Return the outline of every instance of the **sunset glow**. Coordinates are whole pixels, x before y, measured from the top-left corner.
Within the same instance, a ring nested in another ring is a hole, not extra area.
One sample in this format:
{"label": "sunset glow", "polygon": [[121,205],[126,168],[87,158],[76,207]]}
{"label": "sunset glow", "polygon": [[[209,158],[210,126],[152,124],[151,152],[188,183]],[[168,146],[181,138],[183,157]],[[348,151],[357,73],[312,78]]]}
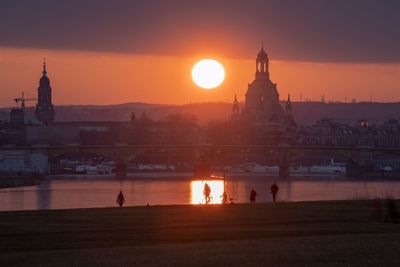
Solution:
{"label": "sunset glow", "polygon": [[211,190],[211,200],[210,204],[221,204],[222,199],[221,198],[222,193],[223,195],[224,187],[224,182],[221,180],[199,180],[195,181],[191,181],[191,204],[205,204],[203,192],[205,183],[206,183],[210,186]]}
{"label": "sunset glow", "polygon": [[386,0],[286,0],[204,0],[200,1],[164,0],[109,1],[105,0],[19,0],[0,0],[0,205],[1,227],[0,266],[140,266],[178,265],[187,266],[364,266],[371,263],[377,266],[398,266],[400,208],[400,1]]}
{"label": "sunset glow", "polygon": [[[236,59],[222,58],[220,61],[226,71],[224,80],[217,90],[200,90],[193,81],[190,72],[196,59],[195,57],[176,57],[139,55],[97,52],[85,52],[60,50],[14,49],[0,47],[0,70],[2,74],[0,96],[0,107],[9,107],[14,105],[13,99],[23,90],[27,96],[35,96],[43,58],[46,55],[48,74],[52,81],[54,102],[58,105],[81,104],[116,104],[130,102],[137,102],[175,104],[186,104],[191,102],[232,101],[234,93],[237,93],[239,101],[243,101],[247,85],[254,77],[254,59]],[[327,100],[343,101],[355,98],[359,101],[369,101],[371,97],[375,101],[399,101],[397,85],[400,81],[400,64],[367,64],[299,62],[270,60],[270,77],[278,83],[281,96],[285,96],[290,93],[293,101],[310,99],[318,101],[324,93]],[[165,67],[157,69],[156,76],[154,80],[154,61]],[[12,76],[16,73],[22,77],[17,80]],[[110,95],[110,87],[114,93]],[[28,106],[33,104],[28,102]]]}
{"label": "sunset glow", "polygon": [[192,77],[195,84],[202,88],[207,89],[212,89],[217,87],[223,82],[225,75],[225,71],[222,65],[218,61],[211,59],[206,59],[199,61],[193,66],[192,73]]}

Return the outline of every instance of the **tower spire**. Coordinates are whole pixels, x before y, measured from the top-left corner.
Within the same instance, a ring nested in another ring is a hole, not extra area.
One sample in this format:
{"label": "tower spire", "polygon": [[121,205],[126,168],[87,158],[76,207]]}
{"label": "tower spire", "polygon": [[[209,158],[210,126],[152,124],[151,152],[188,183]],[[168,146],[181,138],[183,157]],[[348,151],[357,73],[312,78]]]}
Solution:
{"label": "tower spire", "polygon": [[47,76],[46,64],[46,60],[47,59],[43,58],[43,65],[42,76],[39,81],[38,96],[37,98],[38,100],[35,111],[35,117],[45,125],[54,122],[55,114],[54,110],[54,106],[52,103],[52,89],[50,85],[50,80]]}
{"label": "tower spire", "polygon": [[289,118],[293,118],[293,114],[292,105],[290,97],[290,94],[288,94],[288,96],[285,109],[286,109],[286,113]]}
{"label": "tower spire", "polygon": [[238,102],[236,93],[235,92],[234,99],[232,109],[232,119],[236,120],[237,119],[239,118],[240,114],[240,109],[239,102]]}
{"label": "tower spire", "polygon": [[46,76],[47,72],[46,67],[46,58],[43,58],[43,72],[42,70],[43,76]]}

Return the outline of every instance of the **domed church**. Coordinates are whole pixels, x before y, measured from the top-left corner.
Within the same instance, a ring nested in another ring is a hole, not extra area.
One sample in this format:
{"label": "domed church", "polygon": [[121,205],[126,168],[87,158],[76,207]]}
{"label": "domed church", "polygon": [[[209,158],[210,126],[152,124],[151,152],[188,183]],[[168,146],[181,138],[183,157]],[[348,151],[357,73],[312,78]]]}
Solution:
{"label": "domed church", "polygon": [[256,65],[255,80],[251,83],[248,86],[247,92],[245,96],[245,104],[244,115],[250,120],[256,123],[261,123],[263,124],[270,121],[283,120],[286,118],[285,113],[279,102],[279,94],[277,89],[277,85],[270,80],[269,67],[269,61],[268,56],[262,47],[256,58]]}
{"label": "domed church", "polygon": [[[253,82],[249,84],[245,97],[245,105],[242,114],[238,115],[233,112],[233,117],[240,118],[241,124],[248,129],[248,134],[252,137],[248,137],[252,142],[258,139],[257,143],[265,143],[270,144],[290,142],[292,132],[295,130],[296,124],[293,117],[291,100],[289,94],[284,110],[279,99],[279,93],[277,89],[277,85],[270,80],[269,65],[269,58],[262,45],[261,49],[256,58],[256,65],[255,78]],[[238,110],[238,102],[235,95],[234,107],[233,110]]]}

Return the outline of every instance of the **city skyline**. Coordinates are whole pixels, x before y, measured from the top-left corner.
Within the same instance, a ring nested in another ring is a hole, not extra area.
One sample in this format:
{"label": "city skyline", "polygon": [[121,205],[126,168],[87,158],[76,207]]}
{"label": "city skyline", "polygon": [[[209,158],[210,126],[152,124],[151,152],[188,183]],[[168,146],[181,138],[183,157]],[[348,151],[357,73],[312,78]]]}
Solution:
{"label": "city skyline", "polygon": [[[60,51],[0,48],[0,51],[7,51],[0,61],[0,68],[4,74],[1,80],[2,85],[0,107],[8,107],[13,106],[12,100],[23,91],[28,95],[32,96],[36,95],[37,82],[40,77],[42,61],[45,55],[48,63],[49,75],[54,85],[54,100],[57,105],[101,105],[140,102],[164,104],[183,104],[203,102],[231,102],[235,93],[238,95],[239,101],[243,101],[247,83],[252,79],[254,59],[218,59],[225,65],[227,77],[223,84],[214,91],[205,91],[198,88],[192,81],[190,75],[191,66],[200,58],[137,55],[70,51]],[[275,61],[272,57],[271,64],[272,68],[271,75],[279,84],[279,88],[283,96],[291,93],[293,101],[320,101],[322,96],[327,101],[351,102],[353,98],[358,101],[395,102],[400,101],[400,95],[396,98],[400,74],[400,64],[387,63],[383,64],[327,63]],[[147,74],[152,71],[155,61],[165,67],[158,71],[157,75],[160,79],[148,79]],[[108,94],[109,87],[114,87],[112,92],[119,92],[113,95]],[[17,81],[13,76],[17,71],[20,77]],[[174,79],[176,83],[167,83]]]}
{"label": "city skyline", "polygon": [[265,266],[399,266],[400,179],[400,0],[40,0],[39,0],[0,0],[0,223],[0,266]]}
{"label": "city skyline", "polygon": [[[101,0],[95,7],[90,1],[83,1],[79,10],[75,8],[79,2],[55,3],[49,1],[23,2],[4,1],[1,8],[0,65],[0,108],[13,106],[12,100],[23,91],[28,95],[35,96],[43,58],[46,57],[54,91],[54,103],[58,105],[79,104],[115,104],[131,102],[139,102],[169,104],[181,104],[201,102],[231,102],[235,93],[242,102],[246,88],[253,76],[254,53],[259,49],[262,40],[271,61],[271,76],[278,84],[282,97],[290,93],[293,101],[309,99],[319,101],[323,95],[327,101],[342,101],[355,99],[362,101],[395,102],[400,100],[399,88],[400,80],[399,30],[395,27],[400,4],[393,1],[378,3],[374,1],[321,1],[317,3],[310,1],[298,1],[302,4],[283,1],[256,1],[245,5],[243,1],[233,1],[227,11],[224,0],[216,3],[208,1],[186,4],[182,1],[156,2],[121,2],[111,6]],[[226,78],[220,87],[212,91],[200,90],[191,80],[190,71],[195,62],[203,58],[215,58],[223,64],[226,70]],[[71,14],[77,18],[72,22],[69,18]]]}

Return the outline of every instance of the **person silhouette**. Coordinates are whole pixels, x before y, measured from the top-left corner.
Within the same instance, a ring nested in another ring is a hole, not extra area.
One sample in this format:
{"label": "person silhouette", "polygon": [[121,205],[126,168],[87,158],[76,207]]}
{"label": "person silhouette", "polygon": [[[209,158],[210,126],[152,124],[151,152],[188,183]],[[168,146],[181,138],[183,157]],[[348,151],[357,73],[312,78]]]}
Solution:
{"label": "person silhouette", "polygon": [[256,199],[257,193],[254,189],[253,187],[250,193],[250,199],[251,203],[255,203],[256,201]]}
{"label": "person silhouette", "polygon": [[122,207],[125,202],[125,198],[123,193],[124,192],[120,191],[117,197],[116,202],[119,206],[120,207]]}
{"label": "person silhouette", "polygon": [[225,190],[221,196],[222,198],[222,204],[227,204],[228,202],[228,197],[226,192]]}
{"label": "person silhouette", "polygon": [[211,199],[210,195],[211,193],[211,189],[210,187],[206,182],[204,186],[203,194],[205,198],[205,202],[206,204],[210,203]]}
{"label": "person silhouette", "polygon": [[276,184],[275,181],[274,181],[270,188],[273,200],[273,202],[276,202],[276,197],[278,190],[279,192],[279,188]]}

